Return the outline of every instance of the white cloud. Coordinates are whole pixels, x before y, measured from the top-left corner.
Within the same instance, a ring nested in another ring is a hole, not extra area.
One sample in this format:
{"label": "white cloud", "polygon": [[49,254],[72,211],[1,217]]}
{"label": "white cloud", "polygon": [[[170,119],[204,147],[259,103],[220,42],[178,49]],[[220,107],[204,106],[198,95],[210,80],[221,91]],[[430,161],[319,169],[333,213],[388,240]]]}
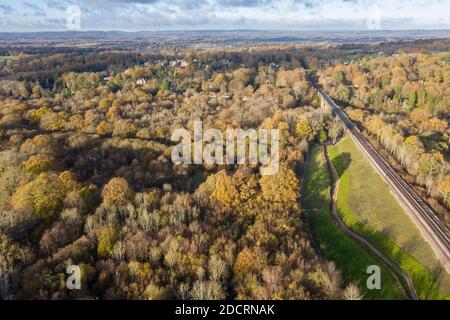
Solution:
{"label": "white cloud", "polygon": [[450,9],[450,1],[434,0],[381,0],[377,1],[361,0],[199,0],[175,0],[169,1],[155,0],[41,0],[20,2],[0,0],[0,12],[3,21],[9,20],[9,23],[0,25],[0,31],[18,31],[43,30],[64,30],[65,23],[59,24],[55,21],[63,21],[66,17],[65,9],[70,5],[80,5],[84,29],[97,30],[153,30],[176,29],[234,29],[238,28],[267,29],[329,29],[342,30],[367,28],[367,20],[371,15],[374,5],[380,8],[381,28],[398,29],[450,29],[449,15]]}

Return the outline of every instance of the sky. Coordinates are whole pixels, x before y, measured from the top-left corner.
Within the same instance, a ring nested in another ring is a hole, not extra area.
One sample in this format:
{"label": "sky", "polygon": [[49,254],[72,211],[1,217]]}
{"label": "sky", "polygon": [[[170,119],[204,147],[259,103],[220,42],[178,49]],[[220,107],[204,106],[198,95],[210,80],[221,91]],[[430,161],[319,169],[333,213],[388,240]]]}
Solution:
{"label": "sky", "polygon": [[103,30],[139,31],[156,30],[243,29],[288,30],[371,30],[450,29],[450,0],[305,0],[125,0],[0,0],[0,32],[58,31],[73,30]]}

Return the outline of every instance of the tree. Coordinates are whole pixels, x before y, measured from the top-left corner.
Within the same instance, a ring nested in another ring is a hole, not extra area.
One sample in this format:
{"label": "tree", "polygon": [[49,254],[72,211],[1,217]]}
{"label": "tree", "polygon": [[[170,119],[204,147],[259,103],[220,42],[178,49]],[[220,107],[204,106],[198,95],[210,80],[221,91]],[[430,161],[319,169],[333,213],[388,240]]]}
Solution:
{"label": "tree", "polygon": [[404,151],[404,155],[402,160],[408,170],[412,174],[416,175],[419,168],[419,162],[417,161],[421,156],[424,152],[424,148],[423,144],[418,137],[413,135],[406,138],[403,144]]}
{"label": "tree", "polygon": [[420,157],[419,162],[420,167],[419,168],[419,174],[425,177],[432,175],[436,175],[440,172],[438,172],[442,165],[444,161],[443,155],[439,152],[436,152],[432,153],[425,153]]}
{"label": "tree", "polygon": [[341,274],[333,262],[328,262],[326,265],[313,272],[309,276],[311,281],[315,283],[317,287],[321,289],[324,295],[332,299],[336,299],[340,297],[341,293],[342,276]]}
{"label": "tree", "polygon": [[289,109],[295,107],[295,98],[291,95],[286,95],[283,99],[283,103],[282,105],[283,109]]}
{"label": "tree", "polygon": [[115,121],[113,125],[112,134],[113,136],[128,137],[135,135],[136,131],[136,127],[132,120],[128,120],[120,119],[116,121]]}
{"label": "tree", "polygon": [[365,124],[365,125],[369,131],[377,136],[379,136],[382,129],[385,125],[385,123],[381,118],[380,116],[373,116],[369,117]]}
{"label": "tree", "polygon": [[342,126],[340,122],[336,117],[330,124],[329,133],[329,135],[333,142],[334,145],[341,134],[343,129],[342,130]]}
{"label": "tree", "polygon": [[5,300],[12,298],[13,291],[18,285],[19,276],[18,272],[20,266],[29,262],[28,252],[27,248],[18,246],[8,237],[0,232],[0,298]]}
{"label": "tree", "polygon": [[112,100],[107,98],[104,98],[99,101],[99,108],[103,110],[108,110],[112,105]]}
{"label": "tree", "polygon": [[262,278],[266,284],[268,291],[269,291],[270,299],[281,299],[281,293],[282,289],[281,285],[283,274],[280,266],[269,266],[271,267],[266,267],[262,272]]}
{"label": "tree", "polygon": [[258,272],[258,273],[262,270],[264,266],[262,262],[259,257],[255,256],[253,252],[248,248],[244,248],[237,256],[236,260],[233,267],[233,271],[235,276],[242,279],[246,276],[253,272]]}
{"label": "tree", "polygon": [[358,109],[351,109],[349,108],[345,110],[345,111],[348,116],[352,121],[356,121],[362,123],[364,119],[364,114],[362,110]]}
{"label": "tree", "polygon": [[322,130],[319,130],[318,138],[319,142],[323,144],[324,143],[327,141],[327,134],[325,130],[324,129],[320,129]]}
{"label": "tree", "polygon": [[215,281],[221,281],[224,277],[226,274],[226,263],[219,257],[215,255],[210,258],[208,266],[209,274],[211,279]]}
{"label": "tree", "polygon": [[345,289],[343,293],[343,298],[346,300],[362,300],[363,298],[358,287],[355,284],[351,283],[353,284],[349,284]]}
{"label": "tree", "polygon": [[192,289],[190,291],[190,298],[194,300],[220,300],[225,298],[225,294],[220,284],[215,281],[211,281],[197,280],[193,285]]}
{"label": "tree", "polygon": [[57,152],[55,151],[58,146],[54,138],[50,135],[38,135],[31,139],[27,139],[20,147],[20,152],[29,155],[38,154],[42,154],[53,155]]}
{"label": "tree", "polygon": [[43,129],[53,131],[58,131],[64,128],[66,123],[66,119],[65,119],[63,114],[50,111],[50,112],[46,113],[46,115],[42,117],[40,121],[40,125]]}
{"label": "tree", "polygon": [[169,289],[152,284],[151,284],[146,287],[145,294],[145,298],[149,300],[159,300],[170,299],[171,295]]}
{"label": "tree", "polygon": [[351,93],[349,88],[343,85],[339,85],[335,90],[334,95],[338,100],[345,101],[349,101],[350,99]]}
{"label": "tree", "polygon": [[45,252],[47,254],[55,252],[57,249],[66,244],[71,240],[70,235],[64,224],[61,222],[57,222],[51,228],[46,230],[43,235],[39,243],[39,245],[41,252]]}
{"label": "tree", "polygon": [[109,257],[114,247],[114,244],[117,242],[118,238],[118,232],[114,228],[108,227],[104,227],[100,230],[98,238],[98,244],[97,251],[100,257],[105,258]]}
{"label": "tree", "polygon": [[47,157],[47,156],[39,154],[40,155],[32,155],[28,160],[23,163],[24,169],[33,175],[37,175],[43,172],[47,171],[53,167],[52,160]]}
{"label": "tree", "polygon": [[284,164],[281,164],[278,173],[274,175],[270,176],[262,176],[259,183],[261,188],[262,198],[267,201],[271,203],[291,204],[295,204],[298,199],[299,182],[294,172],[290,169]]}
{"label": "tree", "polygon": [[410,115],[410,119],[414,122],[419,124],[420,123],[430,118],[431,118],[432,114],[431,113],[428,109],[423,108],[419,108],[412,111]]}
{"label": "tree", "polygon": [[446,175],[443,180],[439,183],[437,187],[437,191],[444,204],[448,207],[446,208],[450,208],[450,175]]}
{"label": "tree", "polygon": [[422,121],[420,124],[420,130],[423,132],[429,132],[444,133],[445,131],[448,127],[448,121],[439,119],[437,118],[432,118]]}
{"label": "tree", "polygon": [[224,207],[228,207],[235,206],[239,204],[239,193],[233,180],[233,178],[228,175],[224,169],[215,175],[215,189],[212,195],[212,199],[214,200]]}
{"label": "tree", "polygon": [[313,137],[313,133],[310,122],[309,120],[303,117],[297,121],[296,128],[296,132],[297,136],[298,136],[305,139],[309,141],[312,141]]}
{"label": "tree", "polygon": [[[106,136],[107,135],[112,134],[113,129],[113,125],[108,122],[103,120],[103,121],[100,122],[96,128],[96,133],[102,136]],[[117,127],[116,129],[116,135],[117,133]]]}
{"label": "tree", "polygon": [[12,197],[11,202],[15,209],[23,209],[28,208],[32,209],[43,219],[50,219],[60,210],[66,191],[66,190],[63,184],[56,174],[50,173],[42,173],[30,182],[18,188]]}
{"label": "tree", "polygon": [[134,191],[129,187],[128,182],[124,179],[120,177],[117,177],[110,180],[103,188],[102,193],[103,203],[106,205],[113,205],[122,204],[133,199],[134,195]]}
{"label": "tree", "polygon": [[335,71],[332,76],[334,81],[338,84],[344,84],[346,80],[345,75],[343,71]]}
{"label": "tree", "polygon": [[423,153],[424,153],[424,146],[423,144],[417,136],[412,135],[405,139],[404,144],[405,149],[408,154],[413,158],[418,159],[419,156]]}

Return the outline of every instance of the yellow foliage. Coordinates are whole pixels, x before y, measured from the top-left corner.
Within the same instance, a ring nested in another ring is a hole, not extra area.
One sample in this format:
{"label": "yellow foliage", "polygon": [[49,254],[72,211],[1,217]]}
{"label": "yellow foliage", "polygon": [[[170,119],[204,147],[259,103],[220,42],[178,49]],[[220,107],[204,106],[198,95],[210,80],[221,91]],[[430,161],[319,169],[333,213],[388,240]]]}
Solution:
{"label": "yellow foliage", "polygon": [[[120,112],[118,107],[114,106],[114,104],[113,102],[113,106],[110,108],[109,109],[106,114],[107,119],[112,120],[118,119],[120,116]],[[115,102],[117,100],[113,101]]]}
{"label": "yellow foliage", "polygon": [[296,133],[299,137],[304,138],[305,138],[309,141],[311,141],[313,138],[313,133],[309,120],[305,118],[300,118],[297,123],[296,128]]}
{"label": "yellow foliage", "polygon": [[447,208],[450,208],[450,175],[448,175],[444,177],[444,178],[438,185],[437,190],[440,196]]}
{"label": "yellow foliage", "polygon": [[43,155],[39,154],[40,155],[32,155],[28,160],[24,161],[23,165],[25,170],[30,173],[34,175],[37,175],[45,171],[49,170],[52,166],[52,160],[47,157]]}
{"label": "yellow foliage", "polygon": [[236,277],[241,278],[245,277],[247,275],[252,272],[256,272],[258,273],[264,268],[264,263],[261,258],[257,256],[248,248],[244,248],[237,256],[236,260],[233,267],[233,271]]}
{"label": "yellow foliage", "polygon": [[38,153],[41,154],[45,153],[49,154],[53,153],[53,149],[54,141],[51,135],[37,135],[32,139],[28,139],[22,144],[20,148],[20,152],[27,154],[34,154]]}
{"label": "yellow foliage", "polygon": [[66,122],[63,113],[56,113],[52,111],[45,113],[45,115],[40,120],[40,126],[44,129],[54,131],[60,130],[64,128]]}
{"label": "yellow foliage", "polygon": [[416,123],[420,123],[430,118],[431,118],[432,114],[431,113],[428,109],[422,108],[418,108],[420,109],[415,109],[415,110],[411,112],[410,117],[411,120]]}
{"label": "yellow foliage", "polygon": [[120,204],[128,201],[132,199],[134,195],[133,190],[129,187],[128,183],[124,178],[117,177],[110,180],[104,187],[102,193],[103,200],[104,204],[108,205],[115,204]]}
{"label": "yellow foliage", "polygon": [[109,256],[113,247],[115,243],[118,239],[118,234],[116,230],[110,227],[104,227],[100,230],[98,238],[98,244],[97,251],[100,257],[105,258]]}
{"label": "yellow foliage", "polygon": [[43,219],[51,218],[54,215],[60,210],[66,191],[64,185],[55,174],[42,173],[34,180],[24,185],[17,188],[11,199],[11,203],[15,209],[31,208]]}
{"label": "yellow foliage", "polygon": [[445,132],[448,126],[448,122],[446,120],[442,120],[437,118],[433,118],[422,121],[420,124],[420,129],[425,132],[429,131],[441,133]]}
{"label": "yellow foliage", "polygon": [[298,199],[299,191],[299,182],[295,175],[295,173],[285,165],[281,164],[279,170],[277,174],[270,176],[262,176],[259,183],[260,183],[262,194],[263,199],[272,203],[296,203]]}
{"label": "yellow foliage", "polygon": [[350,110],[346,110],[346,112],[349,118],[353,121],[363,122],[364,118],[364,114],[362,110],[358,109],[348,109]]}
{"label": "yellow foliage", "polygon": [[243,202],[252,199],[257,193],[258,182],[256,178],[252,175],[246,182],[240,185],[239,192],[239,197]]}
{"label": "yellow foliage", "polygon": [[78,131],[80,131],[83,129],[84,125],[84,119],[82,115],[78,114],[74,115],[69,118],[69,121],[72,127]]}
{"label": "yellow foliage", "polygon": [[36,110],[31,113],[32,118],[35,120],[40,121],[47,113],[51,112],[51,109],[49,107],[45,106],[43,106]]}
{"label": "yellow foliage", "polygon": [[130,275],[133,279],[135,281],[144,281],[150,279],[151,279],[152,271],[151,265],[148,263],[142,263],[135,261],[133,261],[128,263],[128,267]]}
{"label": "yellow foliage", "polygon": [[104,98],[99,101],[99,108],[103,110],[107,110],[111,107],[112,103],[111,99]]}
{"label": "yellow foliage", "polygon": [[73,172],[67,170],[59,174],[59,178],[67,190],[75,190],[80,188],[81,187],[76,178]]}
{"label": "yellow foliage", "polygon": [[214,200],[224,207],[235,206],[239,204],[239,193],[235,184],[233,178],[228,175],[224,169],[216,174],[215,178],[215,189],[212,195],[213,200]]}
{"label": "yellow foliage", "polygon": [[378,135],[381,129],[385,126],[385,122],[378,116],[371,116],[366,123],[366,126],[369,131],[370,132],[374,134]]}
{"label": "yellow foliage", "polygon": [[112,125],[108,123],[109,122],[103,120],[103,121],[100,122],[96,128],[96,133],[102,136],[107,135],[112,133]]}
{"label": "yellow foliage", "polygon": [[128,137],[134,135],[136,132],[136,127],[132,120],[128,120],[120,119],[114,122],[112,133],[113,135],[114,136]]}

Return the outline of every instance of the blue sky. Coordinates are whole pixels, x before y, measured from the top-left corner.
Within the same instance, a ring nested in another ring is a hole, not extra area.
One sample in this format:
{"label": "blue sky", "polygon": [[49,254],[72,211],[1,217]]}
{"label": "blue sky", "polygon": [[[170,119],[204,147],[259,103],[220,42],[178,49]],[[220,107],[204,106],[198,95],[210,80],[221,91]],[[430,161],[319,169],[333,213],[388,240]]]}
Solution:
{"label": "blue sky", "polygon": [[0,0],[0,31],[62,31],[67,30],[68,7],[75,5],[80,8],[81,30],[122,30],[127,31],[150,30],[206,29],[249,29],[332,30],[397,29],[450,29],[450,0],[381,0],[377,1],[363,0],[191,0],[28,0]]}

